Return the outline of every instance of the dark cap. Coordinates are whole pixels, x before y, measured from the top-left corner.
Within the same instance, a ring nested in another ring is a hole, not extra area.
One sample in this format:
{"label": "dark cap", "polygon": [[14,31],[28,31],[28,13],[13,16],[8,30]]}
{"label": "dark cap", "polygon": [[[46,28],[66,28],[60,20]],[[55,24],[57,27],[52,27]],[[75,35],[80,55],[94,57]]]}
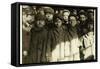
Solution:
{"label": "dark cap", "polygon": [[64,9],[63,12],[64,14],[64,12],[68,12],[70,15],[70,11],[68,9]]}
{"label": "dark cap", "polygon": [[24,5],[22,9],[23,9],[23,13],[24,12],[27,14],[35,14],[34,10],[33,10],[32,6],[30,6]]}
{"label": "dark cap", "polygon": [[45,20],[46,19],[44,15],[38,14],[35,16],[36,21],[37,20]]}
{"label": "dark cap", "polygon": [[86,10],[89,12],[87,13],[94,13],[94,11],[95,10],[91,9]]}
{"label": "dark cap", "polygon": [[63,20],[63,16],[60,14],[55,14],[53,20],[54,18],[54,22],[58,20],[57,19]]}
{"label": "dark cap", "polygon": [[84,10],[80,10],[78,15],[83,15],[87,16],[87,14]]}
{"label": "dark cap", "polygon": [[54,9],[53,9],[50,7],[45,7],[44,10],[45,13],[49,13],[54,14]]}

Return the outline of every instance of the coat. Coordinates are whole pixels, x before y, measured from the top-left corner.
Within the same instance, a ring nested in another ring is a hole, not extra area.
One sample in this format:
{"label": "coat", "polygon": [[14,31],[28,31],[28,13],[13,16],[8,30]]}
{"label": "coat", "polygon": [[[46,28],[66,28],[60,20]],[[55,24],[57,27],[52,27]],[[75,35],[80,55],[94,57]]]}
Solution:
{"label": "coat", "polygon": [[[52,28],[48,28],[48,34],[47,37],[48,39],[47,39],[47,55],[46,55],[47,56],[48,62],[55,62],[55,61],[59,61],[63,55],[64,56],[64,47],[63,46],[64,46],[64,29],[63,26],[59,28],[57,28],[56,26],[52,25]],[[49,25],[50,26],[50,25]],[[62,48],[63,47],[63,48]],[[62,49],[62,50],[61,50]]]}
{"label": "coat", "polygon": [[46,52],[45,48],[46,50],[45,46],[46,48],[47,34],[47,30],[44,28],[38,28],[36,27],[32,29],[31,32],[31,38],[29,52],[29,61],[30,59],[29,63],[36,63],[45,62],[46,60],[46,54],[45,50]]}
{"label": "coat", "polygon": [[70,51],[70,61],[80,60],[79,50],[80,42],[78,36],[77,29],[77,25],[74,27],[73,27],[70,25],[69,24],[68,31],[69,35],[67,36],[70,38],[68,38],[70,42],[70,47],[69,45]]}

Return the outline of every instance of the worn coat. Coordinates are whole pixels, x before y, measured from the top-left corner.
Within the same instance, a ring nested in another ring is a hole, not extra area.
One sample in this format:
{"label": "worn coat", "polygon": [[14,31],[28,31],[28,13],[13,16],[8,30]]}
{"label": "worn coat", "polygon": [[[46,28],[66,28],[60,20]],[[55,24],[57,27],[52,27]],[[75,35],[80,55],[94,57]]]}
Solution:
{"label": "worn coat", "polygon": [[36,27],[32,29],[31,32],[31,38],[29,51],[29,55],[30,63],[35,63],[46,62],[46,51],[45,53],[46,49],[45,51],[46,47],[45,49],[46,45],[47,37],[47,30],[44,28],[38,28]]}
{"label": "worn coat", "polygon": [[71,59],[72,61],[79,60],[80,60],[79,50],[80,42],[78,36],[77,30],[77,26],[73,27],[71,25],[69,29],[70,39],[69,37],[70,41],[70,45],[71,55],[70,53]]}

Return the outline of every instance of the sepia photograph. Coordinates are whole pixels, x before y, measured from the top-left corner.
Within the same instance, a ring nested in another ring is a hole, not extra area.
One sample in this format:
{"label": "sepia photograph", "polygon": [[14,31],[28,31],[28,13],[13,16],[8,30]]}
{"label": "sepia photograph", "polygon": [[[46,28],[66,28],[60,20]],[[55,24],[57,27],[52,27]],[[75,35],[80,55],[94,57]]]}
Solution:
{"label": "sepia photograph", "polygon": [[97,23],[96,19],[97,15],[97,11],[96,9],[91,7],[71,6],[54,5],[40,4],[21,4],[19,10],[20,15],[19,19],[20,29],[20,45],[19,49],[20,56],[19,54],[20,64],[38,64],[53,63],[72,62],[78,62],[93,61],[97,60],[97,54],[96,35],[96,27]]}

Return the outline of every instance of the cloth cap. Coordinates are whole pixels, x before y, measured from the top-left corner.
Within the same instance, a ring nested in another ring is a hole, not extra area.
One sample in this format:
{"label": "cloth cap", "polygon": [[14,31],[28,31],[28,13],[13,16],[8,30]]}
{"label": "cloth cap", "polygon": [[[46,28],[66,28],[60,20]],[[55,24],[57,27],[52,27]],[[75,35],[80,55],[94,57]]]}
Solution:
{"label": "cloth cap", "polygon": [[37,20],[45,20],[46,19],[44,15],[38,14],[35,16],[36,21]]}
{"label": "cloth cap", "polygon": [[44,10],[45,13],[49,13],[54,14],[54,9],[53,9],[50,7],[45,7]]}

